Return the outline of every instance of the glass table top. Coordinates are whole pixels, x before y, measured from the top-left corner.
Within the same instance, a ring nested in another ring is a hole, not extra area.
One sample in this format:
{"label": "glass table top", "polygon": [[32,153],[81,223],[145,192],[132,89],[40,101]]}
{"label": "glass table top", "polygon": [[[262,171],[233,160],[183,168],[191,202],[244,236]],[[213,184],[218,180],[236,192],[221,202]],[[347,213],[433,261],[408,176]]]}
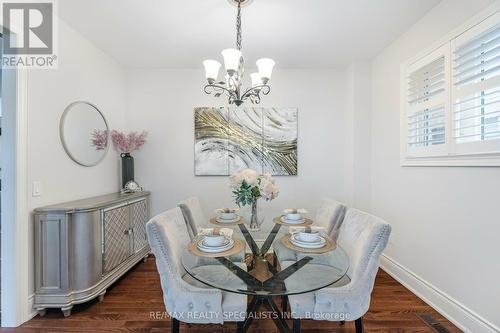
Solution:
{"label": "glass table top", "polygon": [[[349,259],[345,251],[338,245],[334,250],[321,254],[308,254],[294,251],[283,246],[280,241],[281,237],[288,232],[288,227],[270,222],[268,226],[263,226],[263,231],[249,231],[244,224],[228,227],[233,229],[233,238],[239,238],[246,241],[251,252],[251,263],[249,267],[244,263],[241,256],[236,256],[212,258],[197,256],[185,248],[182,255],[182,263],[187,273],[193,278],[211,287],[230,292],[252,295],[289,295],[306,293],[326,287],[340,280],[346,273],[349,267]],[[267,259],[266,253],[271,249],[279,246],[283,247],[285,251],[293,254],[290,259],[279,263],[279,268]],[[256,243],[262,243],[261,247]]]}

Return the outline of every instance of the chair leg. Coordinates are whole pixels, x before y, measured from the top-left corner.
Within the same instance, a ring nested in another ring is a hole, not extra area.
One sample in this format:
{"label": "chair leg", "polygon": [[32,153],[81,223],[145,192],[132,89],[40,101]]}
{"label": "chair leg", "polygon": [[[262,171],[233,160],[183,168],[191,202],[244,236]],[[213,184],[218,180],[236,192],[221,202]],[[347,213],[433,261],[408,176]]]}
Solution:
{"label": "chair leg", "polygon": [[172,318],[172,322],[171,331],[173,333],[179,333],[180,324],[179,320],[175,319],[176,318]]}
{"label": "chair leg", "polygon": [[356,333],[363,333],[363,326],[362,317],[358,318],[355,322],[355,325]]}
{"label": "chair leg", "polygon": [[293,319],[293,333],[300,333],[301,331],[301,319]]}
{"label": "chair leg", "polygon": [[244,331],[244,321],[240,321],[238,322],[237,323],[237,333],[244,333],[245,329]]}
{"label": "chair leg", "polygon": [[282,309],[283,313],[286,313],[288,310],[288,297],[286,296],[281,296]]}

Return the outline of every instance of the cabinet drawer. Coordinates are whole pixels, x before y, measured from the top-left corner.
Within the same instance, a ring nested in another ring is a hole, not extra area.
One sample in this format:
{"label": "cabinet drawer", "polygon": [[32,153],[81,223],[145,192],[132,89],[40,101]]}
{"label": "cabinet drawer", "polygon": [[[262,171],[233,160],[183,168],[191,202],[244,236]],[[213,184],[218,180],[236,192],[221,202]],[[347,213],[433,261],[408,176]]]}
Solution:
{"label": "cabinet drawer", "polygon": [[126,205],[104,210],[103,215],[103,236],[104,240],[103,249],[103,273],[108,273],[124,261],[130,256],[130,242],[129,235],[130,231],[129,222],[129,207]]}

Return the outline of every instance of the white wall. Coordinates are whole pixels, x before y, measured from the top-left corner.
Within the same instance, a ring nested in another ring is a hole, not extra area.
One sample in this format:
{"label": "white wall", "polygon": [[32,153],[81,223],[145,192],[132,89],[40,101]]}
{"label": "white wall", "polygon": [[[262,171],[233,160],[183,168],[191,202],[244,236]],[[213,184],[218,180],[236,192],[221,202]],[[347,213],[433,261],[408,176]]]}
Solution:
{"label": "white wall", "polygon": [[386,254],[385,266],[416,291],[456,320],[466,330],[474,333],[500,331],[500,261],[498,257],[500,253],[500,210],[498,190],[500,186],[500,169],[476,167],[399,167],[400,64],[440,39],[492,2],[487,0],[445,0],[432,10],[419,22],[379,55],[373,62],[372,81],[372,168],[371,211],[392,223],[393,232]]}
{"label": "white wall", "polygon": [[[194,177],[194,106],[225,106],[228,100],[205,95],[202,90],[204,81],[203,70],[199,68],[194,70],[129,70],[127,81],[129,101],[127,122],[136,130],[148,129],[149,141],[141,152],[134,154],[136,161],[136,178],[141,185],[152,191],[152,207],[154,214],[173,207],[182,199],[195,195],[200,197],[207,213],[218,207],[233,205],[227,177]],[[347,184],[344,176],[347,163],[345,157],[348,150],[346,119],[346,70],[289,70],[277,69],[273,75],[271,95],[264,96],[261,106],[299,107],[298,176],[281,177],[277,179],[281,192],[279,198],[267,205],[265,214],[268,218],[275,216],[286,206],[299,206],[314,210],[320,197],[329,196],[344,201],[349,200],[346,189]]]}
{"label": "white wall", "polygon": [[350,203],[355,207],[361,209],[368,210],[370,206],[371,168],[371,147],[370,143],[371,127],[371,63],[367,62],[353,62],[347,69],[347,79],[348,97],[346,111],[346,116],[348,120],[346,125],[347,131],[347,139],[350,143],[345,157],[347,161],[351,161],[347,166],[345,173],[346,181],[349,182],[347,189],[351,198]]}
{"label": "white wall", "polygon": [[[126,103],[124,70],[116,62],[98,49],[86,39],[62,21],[59,22],[59,48],[58,52],[59,66],[58,70],[33,70],[28,72],[27,100],[28,116],[28,178],[29,192],[28,207],[30,212],[36,207],[118,191],[120,187],[120,171],[118,155],[111,148],[105,159],[95,167],[86,167],[80,166],[71,160],[64,151],[59,136],[59,120],[66,106],[76,100],[87,100],[100,108],[111,128],[123,128]],[[30,295],[33,291],[33,248],[32,221],[25,221],[29,223],[30,239],[30,259],[29,263]],[[36,180],[42,182],[43,194],[39,197],[31,197],[31,183]]]}

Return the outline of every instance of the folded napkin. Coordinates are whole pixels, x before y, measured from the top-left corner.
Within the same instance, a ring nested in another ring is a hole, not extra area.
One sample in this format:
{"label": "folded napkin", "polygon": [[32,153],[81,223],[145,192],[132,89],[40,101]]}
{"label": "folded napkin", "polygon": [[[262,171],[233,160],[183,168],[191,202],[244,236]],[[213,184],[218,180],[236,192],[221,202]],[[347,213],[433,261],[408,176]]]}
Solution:
{"label": "folded napkin", "polygon": [[198,231],[198,235],[211,235],[215,232],[225,236],[231,238],[233,234],[233,230],[229,228],[199,228]]}
{"label": "folded napkin", "polygon": [[[292,234],[305,231],[308,227],[300,226],[292,226],[290,227],[289,228],[289,233]],[[325,227],[317,226],[313,226],[309,227],[311,230],[312,231],[316,231],[321,235],[326,235],[327,230],[326,229]]]}
{"label": "folded napkin", "polygon": [[301,208],[287,208],[289,209],[284,209],[283,212],[285,214],[297,214],[295,213],[302,214],[306,214],[309,212],[305,209]]}

